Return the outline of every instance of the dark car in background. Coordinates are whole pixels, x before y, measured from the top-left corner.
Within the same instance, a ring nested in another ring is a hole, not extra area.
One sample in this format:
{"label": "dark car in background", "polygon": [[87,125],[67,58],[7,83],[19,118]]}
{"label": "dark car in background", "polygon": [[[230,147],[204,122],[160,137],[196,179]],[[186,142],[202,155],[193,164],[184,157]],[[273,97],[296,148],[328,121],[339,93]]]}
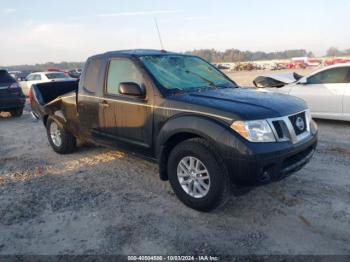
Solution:
{"label": "dark car in background", "polygon": [[24,81],[28,75],[32,73],[32,71],[22,71],[15,74],[15,79],[18,81]]}
{"label": "dark car in background", "polygon": [[19,82],[25,80],[26,77],[31,73],[33,72],[30,71],[8,71],[8,72],[13,78]]}
{"label": "dark car in background", "polygon": [[12,116],[17,117],[22,116],[23,110],[25,103],[25,97],[23,93],[21,88],[16,80],[5,70],[0,70],[0,112],[4,111],[6,112],[10,112]]}
{"label": "dark car in background", "polygon": [[79,79],[81,75],[82,71],[82,69],[77,69],[79,68],[75,69],[68,71],[67,75],[68,74],[71,78]]}

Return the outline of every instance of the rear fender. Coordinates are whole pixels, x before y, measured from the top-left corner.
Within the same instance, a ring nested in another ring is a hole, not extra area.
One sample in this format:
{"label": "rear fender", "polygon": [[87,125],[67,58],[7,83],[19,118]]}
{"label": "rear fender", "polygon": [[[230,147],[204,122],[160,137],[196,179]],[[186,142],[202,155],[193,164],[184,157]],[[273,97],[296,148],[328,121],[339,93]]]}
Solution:
{"label": "rear fender", "polygon": [[59,110],[60,111],[55,111],[53,115],[49,115],[43,119],[44,125],[46,126],[48,118],[50,118],[54,120],[59,126],[60,128],[65,129],[66,129],[67,120],[66,119],[63,113]]}

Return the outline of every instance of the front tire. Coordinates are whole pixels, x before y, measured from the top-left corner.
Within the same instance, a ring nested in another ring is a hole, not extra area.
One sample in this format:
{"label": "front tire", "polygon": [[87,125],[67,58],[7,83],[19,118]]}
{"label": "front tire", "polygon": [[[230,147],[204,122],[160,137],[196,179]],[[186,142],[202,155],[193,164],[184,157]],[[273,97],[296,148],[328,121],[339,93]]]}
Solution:
{"label": "front tire", "polygon": [[76,139],[73,135],[63,128],[57,122],[50,118],[49,117],[46,127],[48,139],[50,143],[50,144],[54,151],[60,154],[65,154],[72,153],[76,148]]}
{"label": "front tire", "polygon": [[207,212],[212,210],[224,204],[228,199],[230,191],[230,180],[224,164],[222,160],[218,155],[215,150],[206,140],[199,138],[195,138],[183,142],[177,145],[171,152],[168,161],[167,170],[170,183],[177,197],[186,205],[197,210]]}

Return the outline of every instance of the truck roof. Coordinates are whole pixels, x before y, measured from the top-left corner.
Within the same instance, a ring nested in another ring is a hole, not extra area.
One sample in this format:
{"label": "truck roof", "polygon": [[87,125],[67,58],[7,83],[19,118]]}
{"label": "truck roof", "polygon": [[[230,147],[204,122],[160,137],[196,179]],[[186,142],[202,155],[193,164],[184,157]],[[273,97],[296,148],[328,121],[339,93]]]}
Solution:
{"label": "truck roof", "polygon": [[171,54],[186,55],[184,54],[166,51],[165,50],[145,49],[132,49],[130,50],[125,50],[111,51],[93,56],[89,58],[92,58],[102,57],[109,56],[114,56],[131,57],[135,57],[144,56],[149,55],[147,56],[158,55]]}

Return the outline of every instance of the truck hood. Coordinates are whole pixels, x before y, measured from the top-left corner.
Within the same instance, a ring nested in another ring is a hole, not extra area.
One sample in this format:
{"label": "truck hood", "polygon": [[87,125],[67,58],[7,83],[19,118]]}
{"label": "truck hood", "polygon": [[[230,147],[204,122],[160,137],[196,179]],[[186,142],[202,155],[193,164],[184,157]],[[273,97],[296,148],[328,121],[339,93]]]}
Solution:
{"label": "truck hood", "polygon": [[221,89],[198,92],[193,92],[172,97],[171,100],[185,103],[197,107],[196,110],[200,110],[209,114],[215,114],[236,119],[250,120],[272,118],[290,115],[307,109],[306,103],[301,99],[292,96],[260,90],[257,90],[245,88],[224,88],[226,89]]}

